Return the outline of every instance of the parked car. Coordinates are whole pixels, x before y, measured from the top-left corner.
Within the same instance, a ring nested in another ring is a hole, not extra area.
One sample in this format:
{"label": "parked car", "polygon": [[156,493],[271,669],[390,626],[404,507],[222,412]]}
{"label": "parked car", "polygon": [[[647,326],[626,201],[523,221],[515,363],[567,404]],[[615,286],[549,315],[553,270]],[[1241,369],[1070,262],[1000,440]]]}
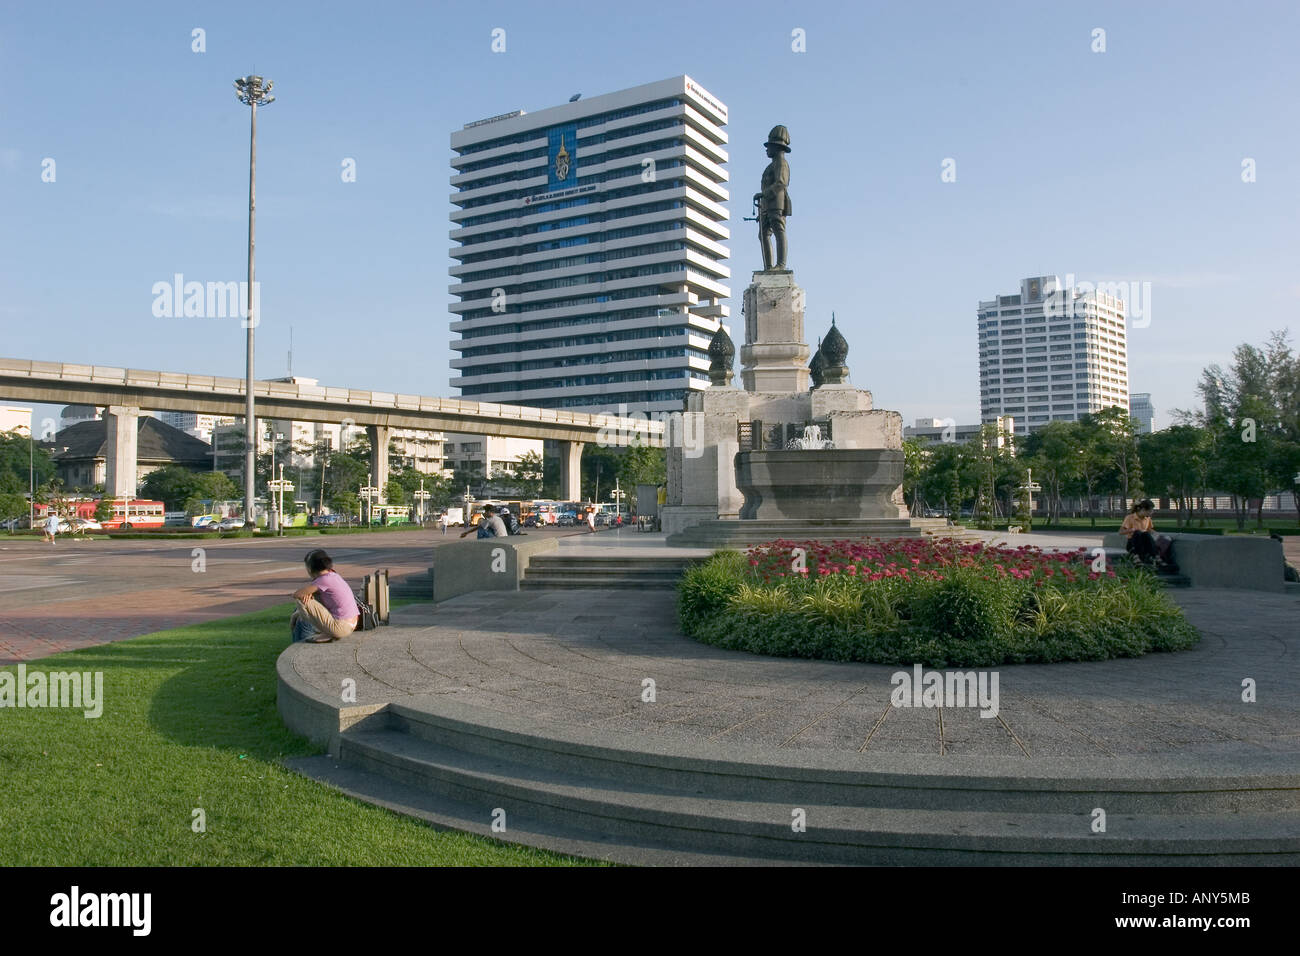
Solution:
{"label": "parked car", "polygon": [[242,529],[245,523],[243,516],[233,516],[222,519],[217,526],[217,529],[221,531],[238,530]]}
{"label": "parked car", "polygon": [[75,531],[80,532],[103,531],[102,523],[92,518],[78,517],[71,519],[70,523]]}
{"label": "parked car", "polygon": [[568,511],[559,514],[556,524],[561,527],[571,527],[576,525],[577,521],[577,517],[576,512]]}

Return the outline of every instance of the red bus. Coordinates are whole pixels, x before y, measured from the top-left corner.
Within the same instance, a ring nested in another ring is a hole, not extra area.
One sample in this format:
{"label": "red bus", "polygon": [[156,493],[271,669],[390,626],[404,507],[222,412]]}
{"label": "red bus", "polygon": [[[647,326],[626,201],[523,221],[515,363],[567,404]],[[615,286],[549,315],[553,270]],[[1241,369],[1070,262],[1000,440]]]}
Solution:
{"label": "red bus", "polygon": [[[113,503],[112,516],[101,522],[103,530],[162,528],[165,520],[165,507],[163,502],[143,499],[114,499]],[[79,499],[65,501],[59,517],[68,518],[93,518],[99,503],[97,499]],[[34,507],[39,521],[48,515],[50,505],[38,503]]]}
{"label": "red bus", "polygon": [[114,499],[112,507],[112,516],[100,523],[105,530],[152,528],[162,528],[165,520],[165,504],[160,501],[131,499]]}

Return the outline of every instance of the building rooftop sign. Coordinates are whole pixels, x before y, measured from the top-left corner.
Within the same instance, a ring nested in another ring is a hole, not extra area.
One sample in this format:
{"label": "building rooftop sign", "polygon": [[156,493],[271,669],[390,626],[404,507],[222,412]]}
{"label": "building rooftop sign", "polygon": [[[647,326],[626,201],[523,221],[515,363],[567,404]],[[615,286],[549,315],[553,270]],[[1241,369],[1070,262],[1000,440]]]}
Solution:
{"label": "building rooftop sign", "polygon": [[464,124],[463,129],[469,129],[513,118],[524,115],[526,111],[518,109],[513,111]]}

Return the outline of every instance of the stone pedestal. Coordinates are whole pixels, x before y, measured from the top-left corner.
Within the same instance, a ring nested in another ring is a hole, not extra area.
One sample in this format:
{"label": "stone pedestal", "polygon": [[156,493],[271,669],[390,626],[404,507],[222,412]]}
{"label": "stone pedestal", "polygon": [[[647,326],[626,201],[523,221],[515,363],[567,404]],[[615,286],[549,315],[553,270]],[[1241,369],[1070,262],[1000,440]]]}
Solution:
{"label": "stone pedestal", "polygon": [[[906,521],[908,514],[901,495],[902,419],[897,412],[874,409],[871,393],[847,383],[846,346],[833,327],[831,341],[838,371],[823,386],[810,390],[809,351],[804,335],[804,294],[789,270],[756,272],[744,295],[745,341],[741,348],[741,390],[724,386],[721,373],[710,389],[689,393],[684,403],[680,430],[671,431],[667,446],[668,499],[662,513],[662,527],[675,537],[693,527],[770,522],[845,521],[871,524],[872,531],[920,533]],[[833,451],[788,453],[773,444],[773,426],[812,424],[828,429]],[[719,371],[730,364],[723,361],[726,343],[715,339]],[[747,485],[755,500],[752,508],[741,490]],[[754,439],[752,423],[762,422],[762,433]],[[742,446],[740,424],[750,426]],[[827,459],[819,470],[817,454]],[[797,457],[777,463],[786,453]]]}
{"label": "stone pedestal", "polygon": [[748,392],[805,392],[809,386],[808,358],[809,350],[804,338],[804,291],[795,284],[792,271],[754,272],[752,284],[744,292],[745,342],[740,351],[742,366],[741,378],[743,387]]}

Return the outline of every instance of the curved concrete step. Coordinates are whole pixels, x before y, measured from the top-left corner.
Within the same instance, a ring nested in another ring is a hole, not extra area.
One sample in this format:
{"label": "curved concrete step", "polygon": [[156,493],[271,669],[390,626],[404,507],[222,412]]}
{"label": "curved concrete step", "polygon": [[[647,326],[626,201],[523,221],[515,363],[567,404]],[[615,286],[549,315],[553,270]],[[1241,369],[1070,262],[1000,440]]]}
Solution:
{"label": "curved concrete step", "polygon": [[[551,825],[576,836],[590,831],[629,847],[663,847],[748,858],[846,864],[961,863],[1181,863],[1212,854],[1216,863],[1292,863],[1300,861],[1300,811],[1193,814],[1138,814],[1109,809],[1106,834],[1091,832],[1091,811],[1101,794],[1075,801],[1072,810],[1051,812],[886,807],[799,799],[779,801],[720,797],[706,789],[679,790],[586,775],[534,762],[523,762],[438,744],[395,730],[345,732],[340,742],[339,762],[464,805],[481,821],[488,821],[497,808]],[[790,826],[798,810],[803,811],[804,831]]]}
{"label": "curved concrete step", "polygon": [[730,799],[755,799],[773,802],[799,801],[903,809],[994,810],[1039,813],[1076,812],[1081,804],[1124,813],[1189,813],[1300,810],[1300,775],[1293,773],[1221,774],[1211,777],[1188,774],[1137,776],[1122,772],[1102,777],[1093,772],[1038,774],[1029,765],[1012,764],[1019,772],[971,772],[937,773],[848,769],[805,768],[755,759],[727,759],[693,755],[680,748],[654,753],[585,742],[575,733],[532,733],[472,722],[411,704],[395,702],[387,707],[385,728],[439,746],[579,775],[670,790],[701,791]]}

